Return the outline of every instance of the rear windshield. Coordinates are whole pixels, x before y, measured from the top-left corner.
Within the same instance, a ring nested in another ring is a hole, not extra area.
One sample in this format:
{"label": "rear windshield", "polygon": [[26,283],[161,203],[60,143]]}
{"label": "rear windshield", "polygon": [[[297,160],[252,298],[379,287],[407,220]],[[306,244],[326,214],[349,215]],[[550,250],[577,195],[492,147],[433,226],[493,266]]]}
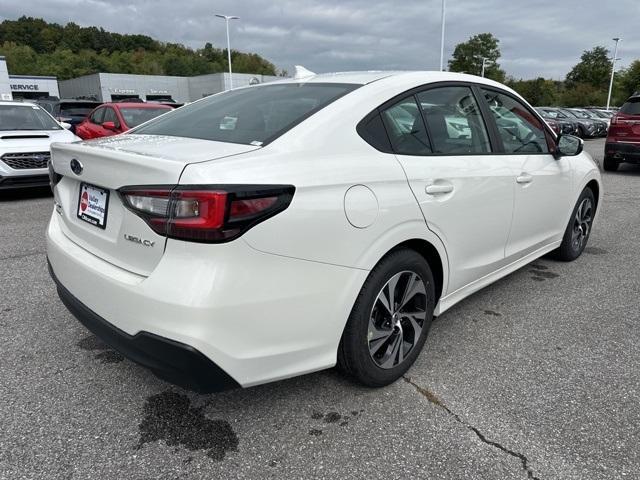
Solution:
{"label": "rear windshield", "polygon": [[100,105],[100,103],[90,103],[86,104],[72,103],[60,103],[60,115],[63,116],[80,117],[84,117],[88,115],[93,109]]}
{"label": "rear windshield", "polygon": [[129,107],[125,108],[119,108],[126,124],[131,128],[135,127],[162,114],[174,110],[170,107],[162,108],[140,108]]}
{"label": "rear windshield", "polygon": [[263,85],[224,92],[185,106],[136,129],[133,133],[140,134],[176,136],[242,144],[262,145],[281,135],[298,123],[342,96],[355,89],[360,85],[332,83],[290,83],[275,85]]}
{"label": "rear windshield", "polygon": [[627,114],[634,115],[640,115],[640,97],[636,97],[638,98],[633,98],[628,100],[624,103],[620,109],[620,112]]}
{"label": "rear windshield", "polygon": [[0,131],[21,130],[57,130],[62,127],[48,114],[44,110],[37,106],[23,105],[0,105]]}

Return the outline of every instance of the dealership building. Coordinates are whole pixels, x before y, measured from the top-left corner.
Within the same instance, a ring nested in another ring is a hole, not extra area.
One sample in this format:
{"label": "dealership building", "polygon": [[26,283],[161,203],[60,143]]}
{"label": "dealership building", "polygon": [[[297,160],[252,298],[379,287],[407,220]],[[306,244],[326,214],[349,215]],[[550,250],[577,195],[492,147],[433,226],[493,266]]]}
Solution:
{"label": "dealership building", "polygon": [[22,99],[29,100],[52,96],[59,97],[58,82],[56,77],[48,76],[40,76],[10,75],[8,72],[5,57],[0,56],[0,100],[18,100]]}
{"label": "dealership building", "polygon": [[190,77],[175,76],[98,73],[67,80],[58,81],[56,77],[42,76],[10,75],[7,69],[5,57],[0,56],[0,100],[10,100],[15,99],[34,100],[45,97],[74,98],[92,98],[102,102],[116,101],[126,99],[138,99],[146,101],[166,101],[178,103],[190,102],[231,88],[231,79],[234,87],[258,84],[278,80],[276,76],[253,74],[232,73],[232,78],[229,73],[208,74]]}
{"label": "dealership building", "polygon": [[[59,82],[59,90],[62,98],[94,98],[99,101],[104,102],[116,101],[126,99],[138,99],[148,101],[172,101],[178,103],[186,103],[229,89],[231,85],[229,73],[221,73],[202,75],[192,77],[102,73],[97,73]],[[258,84],[276,80],[276,76],[233,73],[233,87]]]}

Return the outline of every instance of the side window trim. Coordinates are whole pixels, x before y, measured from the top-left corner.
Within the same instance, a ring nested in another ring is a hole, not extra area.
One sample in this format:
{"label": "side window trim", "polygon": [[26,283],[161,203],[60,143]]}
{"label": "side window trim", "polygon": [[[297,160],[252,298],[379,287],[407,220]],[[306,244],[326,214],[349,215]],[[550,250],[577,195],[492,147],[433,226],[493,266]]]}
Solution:
{"label": "side window trim", "polygon": [[[474,86],[481,94],[483,89],[484,90],[492,91],[506,96],[519,103],[526,109],[528,113],[535,117],[541,124],[544,133],[550,135],[555,140],[557,140],[556,134],[550,128],[541,115],[521,99],[507,91],[493,86],[480,84],[474,84]],[[500,153],[505,154],[505,149],[497,128],[497,124],[493,115],[491,114],[489,106],[484,95],[480,95],[482,104],[481,110],[486,111],[485,115],[488,115],[493,128],[495,128],[495,134],[500,146]],[[553,152],[528,152],[527,155],[553,155]]]}
{"label": "side window trim", "polygon": [[504,154],[505,152],[504,146],[498,130],[497,124],[486,99],[482,93],[482,84],[472,84],[471,88],[478,103],[484,121],[487,128],[492,146],[493,152],[497,154]]}

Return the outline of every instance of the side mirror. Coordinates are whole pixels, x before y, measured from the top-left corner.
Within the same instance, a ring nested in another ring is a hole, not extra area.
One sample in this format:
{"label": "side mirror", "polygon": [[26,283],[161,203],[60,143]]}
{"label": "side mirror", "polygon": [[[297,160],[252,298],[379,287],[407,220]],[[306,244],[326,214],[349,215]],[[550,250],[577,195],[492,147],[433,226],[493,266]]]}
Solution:
{"label": "side mirror", "polygon": [[119,130],[118,129],[118,128],[115,123],[116,122],[111,121],[107,121],[102,123],[102,127],[108,130],[115,131]]}
{"label": "side mirror", "polygon": [[72,126],[70,123],[64,122],[60,121],[62,122],[59,122],[60,126],[64,128],[65,129],[69,130]]}
{"label": "side mirror", "polygon": [[580,154],[583,150],[584,143],[582,139],[578,137],[571,135],[561,135],[557,137],[556,146],[556,150],[554,153],[555,158],[558,159],[564,156],[575,156]]}

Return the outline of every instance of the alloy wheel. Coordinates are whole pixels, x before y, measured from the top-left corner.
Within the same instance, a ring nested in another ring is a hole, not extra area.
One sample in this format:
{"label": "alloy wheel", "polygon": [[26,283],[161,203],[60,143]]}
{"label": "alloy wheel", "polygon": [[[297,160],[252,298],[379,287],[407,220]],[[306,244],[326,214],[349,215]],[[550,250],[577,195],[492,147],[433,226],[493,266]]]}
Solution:
{"label": "alloy wheel", "polygon": [[577,252],[581,251],[585,245],[589,235],[593,218],[593,205],[590,198],[584,198],[577,209],[574,221],[571,244],[574,250]]}
{"label": "alloy wheel", "polygon": [[410,353],[419,339],[425,325],[426,315],[427,295],[424,281],[418,274],[412,271],[402,271],[390,278],[380,291],[374,303],[369,319],[368,338],[369,353],[376,365],[384,369],[389,369],[397,366],[403,362]]}

